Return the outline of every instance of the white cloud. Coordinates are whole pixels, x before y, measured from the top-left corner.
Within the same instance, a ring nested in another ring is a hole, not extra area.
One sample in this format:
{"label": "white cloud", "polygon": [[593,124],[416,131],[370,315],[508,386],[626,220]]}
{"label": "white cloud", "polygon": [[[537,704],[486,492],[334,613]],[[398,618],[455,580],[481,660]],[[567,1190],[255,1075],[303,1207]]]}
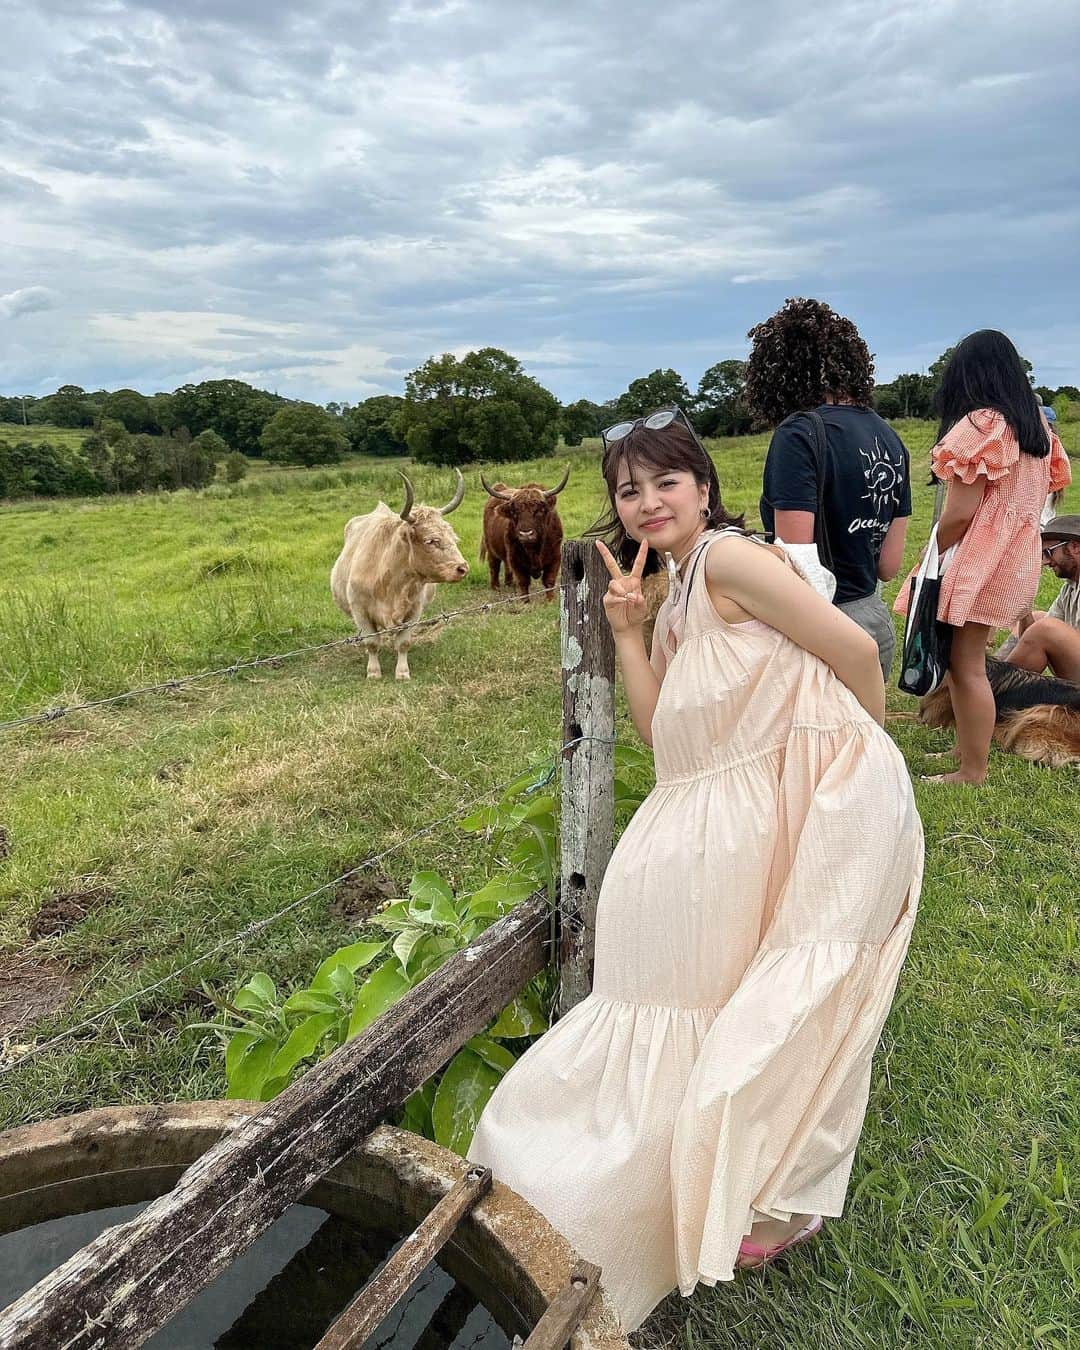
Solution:
{"label": "white cloud", "polygon": [[0,317],[13,319],[25,314],[40,312],[55,307],[58,298],[50,289],[42,286],[32,286],[15,290],[5,295],[0,295]]}
{"label": "white cloud", "polygon": [[[370,0],[362,9],[320,0],[302,10],[275,0],[254,8],[229,0],[66,0],[62,10],[30,6],[12,14],[8,37],[20,67],[0,75],[17,105],[0,180],[0,315],[26,315],[4,380],[27,393],[55,375],[91,387],[259,371],[290,395],[321,398],[400,388],[402,369],[434,352],[493,342],[529,359],[562,397],[611,395],[644,369],[687,362],[686,377],[745,346],[741,335],[791,293],[818,293],[859,318],[883,371],[902,354],[942,346],[995,306],[999,325],[1036,335],[1026,346],[1038,364],[1069,361],[1050,334],[1074,270],[1079,192],[1068,172],[1078,100],[1066,54],[1080,32],[1080,15],[1048,0],[1030,0],[1021,24],[1008,0],[987,0],[974,26],[961,6],[825,4],[626,0],[618,7],[591,0],[505,8],[491,0]],[[34,300],[44,275],[62,304]]]}

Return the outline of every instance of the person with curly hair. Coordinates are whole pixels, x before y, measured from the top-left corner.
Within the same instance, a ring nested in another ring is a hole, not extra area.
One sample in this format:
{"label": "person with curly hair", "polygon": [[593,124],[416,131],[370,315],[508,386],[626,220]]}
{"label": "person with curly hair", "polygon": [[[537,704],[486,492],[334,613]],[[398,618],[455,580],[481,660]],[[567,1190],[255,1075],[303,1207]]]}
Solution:
{"label": "person with curly hair", "polygon": [[746,398],[755,415],[775,427],[765,463],[760,511],[765,532],[786,544],[816,544],[822,563],[836,575],[834,603],[877,641],[883,673],[888,680],[896,643],[895,626],[881,598],[881,583],[894,577],[900,569],[911,508],[909,455],[898,434],[872,408],[874,361],[855,324],[821,301],[789,298],[778,312],[749,331],[753,346],[746,367]]}

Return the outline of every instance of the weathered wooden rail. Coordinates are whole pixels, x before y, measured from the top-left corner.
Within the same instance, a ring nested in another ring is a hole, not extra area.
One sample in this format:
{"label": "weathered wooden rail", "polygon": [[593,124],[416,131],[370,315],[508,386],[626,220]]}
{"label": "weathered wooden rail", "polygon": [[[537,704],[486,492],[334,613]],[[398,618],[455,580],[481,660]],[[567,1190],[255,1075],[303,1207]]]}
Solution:
{"label": "weathered wooden rail", "polygon": [[140,1345],[242,1253],[287,1208],[356,1147],[366,1134],[489,1022],[546,963],[550,907],[542,892],[524,902],[405,995],[365,1032],[313,1068],[193,1164],[171,1192],[157,1200],[132,1221],[104,1233],[27,1292],[0,1316],[0,1346],[7,1350],[118,1350]]}
{"label": "weathered wooden rail", "polygon": [[[494,1017],[555,954],[560,968],[558,1011],[564,1012],[587,995],[591,986],[596,902],[613,839],[614,646],[600,606],[608,578],[592,543],[568,540],[563,551],[561,622],[564,744],[560,899],[554,915],[543,893],[533,895],[408,993],[360,1036],[343,1046],[220,1140],[185,1171],[176,1185],[129,1222],[106,1231],[0,1313],[0,1350],[122,1350],[142,1344],[214,1279],[291,1205],[358,1147],[367,1134]],[[477,1197],[478,1182],[446,1197],[406,1244],[404,1250],[345,1311],[321,1343],[323,1350],[359,1345],[438,1249]],[[532,1350],[553,1350],[567,1341],[595,1293],[599,1271],[582,1262],[525,1344]]]}
{"label": "weathered wooden rail", "polygon": [[316,1346],[314,1350],[359,1350],[389,1312],[408,1291],[430,1262],[452,1236],[461,1219],[490,1190],[492,1178],[489,1168],[473,1167],[438,1203],[412,1234],[387,1261],[382,1270],[336,1320]]}

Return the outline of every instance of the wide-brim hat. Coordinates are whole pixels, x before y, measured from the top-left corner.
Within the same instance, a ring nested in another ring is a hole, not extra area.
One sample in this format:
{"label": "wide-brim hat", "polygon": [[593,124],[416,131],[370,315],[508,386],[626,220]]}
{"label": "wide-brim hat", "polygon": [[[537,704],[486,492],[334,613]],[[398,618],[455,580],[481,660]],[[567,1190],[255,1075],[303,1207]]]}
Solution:
{"label": "wide-brim hat", "polygon": [[1054,517],[1043,526],[1041,532],[1043,539],[1080,540],[1080,514],[1067,514]]}

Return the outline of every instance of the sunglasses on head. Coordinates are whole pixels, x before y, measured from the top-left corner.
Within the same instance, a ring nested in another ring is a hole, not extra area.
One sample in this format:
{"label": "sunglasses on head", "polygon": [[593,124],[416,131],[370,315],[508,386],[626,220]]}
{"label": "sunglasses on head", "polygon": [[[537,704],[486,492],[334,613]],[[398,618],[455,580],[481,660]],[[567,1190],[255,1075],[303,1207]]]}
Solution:
{"label": "sunglasses on head", "polygon": [[1068,541],[1061,541],[1050,546],[1043,546],[1041,550],[1041,555],[1044,560],[1049,560],[1057,549],[1063,548]]}
{"label": "sunglasses on head", "polygon": [[649,431],[659,431],[669,426],[679,418],[684,423],[698,446],[704,452],[704,447],[695,429],[684,411],[677,404],[636,419],[621,421],[601,432],[601,439],[604,447],[623,439],[639,426]]}

